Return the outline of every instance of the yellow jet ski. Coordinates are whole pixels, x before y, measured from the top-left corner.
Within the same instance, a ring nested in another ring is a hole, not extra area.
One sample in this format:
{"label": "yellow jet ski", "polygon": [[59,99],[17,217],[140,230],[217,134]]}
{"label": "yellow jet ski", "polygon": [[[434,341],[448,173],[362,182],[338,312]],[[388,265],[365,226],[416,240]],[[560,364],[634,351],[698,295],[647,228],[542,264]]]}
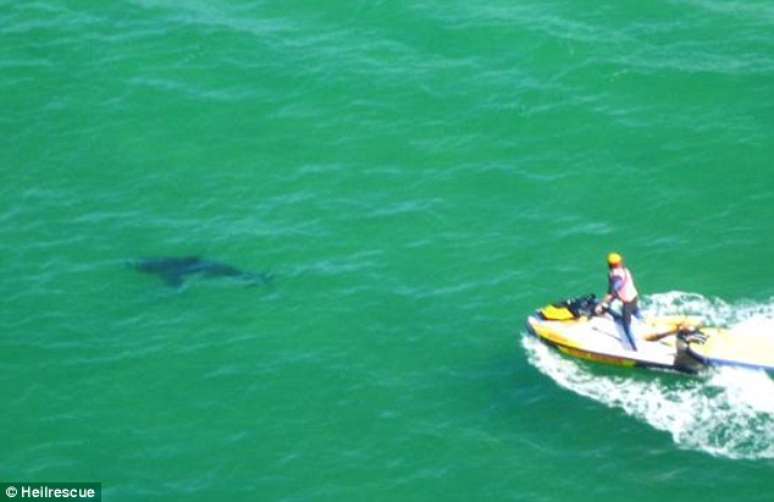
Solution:
{"label": "yellow jet ski", "polygon": [[774,336],[759,339],[752,345],[747,337],[740,337],[728,330],[716,327],[704,327],[698,317],[682,316],[661,316],[644,319],[632,318],[631,331],[636,343],[637,350],[628,350],[622,340],[625,335],[618,315],[610,310],[598,316],[594,312],[598,302],[594,294],[562,301],[539,309],[527,319],[527,330],[544,342],[571,356],[597,362],[626,367],[641,367],[695,373],[711,366],[729,365],[768,370],[774,374]]}

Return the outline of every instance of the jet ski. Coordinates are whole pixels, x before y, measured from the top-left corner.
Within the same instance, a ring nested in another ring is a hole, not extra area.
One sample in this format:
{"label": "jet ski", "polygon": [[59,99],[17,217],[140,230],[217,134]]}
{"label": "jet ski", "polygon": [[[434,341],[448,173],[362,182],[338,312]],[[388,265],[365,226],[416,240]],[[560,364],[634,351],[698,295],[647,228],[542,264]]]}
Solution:
{"label": "jet ski", "polygon": [[691,316],[659,316],[641,319],[632,317],[631,331],[635,340],[636,350],[627,349],[623,341],[624,333],[619,313],[610,309],[599,315],[594,312],[599,302],[593,294],[560,301],[539,309],[527,319],[527,330],[542,341],[568,355],[585,360],[625,367],[641,367],[695,374],[710,367],[727,365],[766,370],[774,376],[774,336],[759,338],[752,343],[750,338],[740,336],[724,328],[704,326],[700,318]]}

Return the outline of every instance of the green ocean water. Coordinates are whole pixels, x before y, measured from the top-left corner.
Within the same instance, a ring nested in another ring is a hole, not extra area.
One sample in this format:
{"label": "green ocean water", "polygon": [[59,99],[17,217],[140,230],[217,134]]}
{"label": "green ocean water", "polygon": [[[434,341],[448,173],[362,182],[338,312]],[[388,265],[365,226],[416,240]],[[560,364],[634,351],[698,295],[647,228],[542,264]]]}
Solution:
{"label": "green ocean water", "polygon": [[[48,0],[0,2],[0,395],[3,400],[0,481],[102,481],[104,500],[517,500],[771,500],[774,480],[774,382],[764,374],[721,374],[705,380],[602,368],[569,361],[526,338],[523,321],[536,307],[565,296],[604,291],[606,253],[623,252],[650,310],[698,309],[724,324],[766,332],[774,323],[774,101],[774,4],[763,0],[434,2],[150,0],[103,2]],[[196,256],[275,277],[271,285],[248,288],[233,280],[196,278],[175,289],[127,265],[141,257]]]}

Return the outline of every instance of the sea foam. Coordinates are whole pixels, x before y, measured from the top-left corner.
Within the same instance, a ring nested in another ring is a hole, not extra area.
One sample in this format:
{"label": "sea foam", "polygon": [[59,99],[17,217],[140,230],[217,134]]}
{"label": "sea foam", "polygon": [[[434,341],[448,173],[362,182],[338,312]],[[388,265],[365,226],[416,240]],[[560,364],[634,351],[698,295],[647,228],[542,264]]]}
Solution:
{"label": "sea foam", "polygon": [[[525,336],[522,342],[530,363],[562,387],[611,407],[621,409],[627,414],[669,434],[678,446],[732,459],[774,459],[774,382],[765,372],[735,368],[721,368],[710,372],[702,378],[687,377],[683,380],[632,378],[626,374],[606,374],[594,371],[594,366],[561,355],[532,337]],[[709,299],[696,294],[671,292],[647,297],[643,303],[645,315],[700,315],[709,324],[724,325],[740,336],[774,336],[774,304],[746,304],[735,306],[717,299]]]}

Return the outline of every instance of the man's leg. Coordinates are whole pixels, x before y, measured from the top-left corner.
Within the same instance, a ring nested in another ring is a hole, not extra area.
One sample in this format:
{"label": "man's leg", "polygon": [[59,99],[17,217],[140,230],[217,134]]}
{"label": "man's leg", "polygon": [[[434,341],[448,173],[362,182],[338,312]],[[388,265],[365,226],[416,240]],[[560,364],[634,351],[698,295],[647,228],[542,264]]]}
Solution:
{"label": "man's leg", "polygon": [[635,341],[631,331],[631,320],[632,314],[637,308],[637,304],[636,300],[632,302],[627,302],[623,304],[622,313],[622,322],[624,330],[625,335],[627,339],[629,347],[626,349],[636,351],[637,349]]}

